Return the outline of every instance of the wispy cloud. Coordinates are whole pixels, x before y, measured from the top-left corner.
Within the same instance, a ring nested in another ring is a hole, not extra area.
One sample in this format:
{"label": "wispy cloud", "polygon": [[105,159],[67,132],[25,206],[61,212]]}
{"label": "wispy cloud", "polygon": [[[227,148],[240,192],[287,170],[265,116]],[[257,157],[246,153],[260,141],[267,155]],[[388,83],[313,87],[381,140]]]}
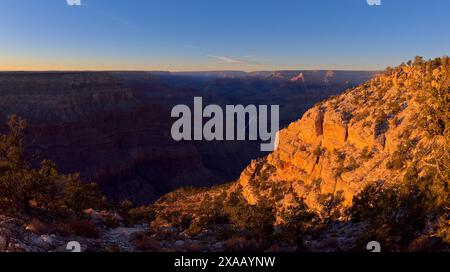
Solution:
{"label": "wispy cloud", "polygon": [[245,55],[244,57],[240,58],[231,57],[223,55],[211,54],[209,54],[209,52],[203,50],[198,46],[193,44],[187,43],[182,46],[185,48],[192,49],[196,51],[200,54],[205,56],[219,61],[219,63],[223,64],[242,65],[262,65],[257,61],[256,61],[252,55]]}
{"label": "wispy cloud", "polygon": [[67,4],[70,6],[80,6],[82,5],[81,0],[66,0]]}
{"label": "wispy cloud", "polygon": [[220,60],[221,62],[230,63],[239,64],[243,64],[244,62],[244,61],[237,59],[224,56],[210,55],[208,53],[207,57],[214,58]]}
{"label": "wispy cloud", "polygon": [[251,65],[258,65],[261,64],[257,62],[252,60],[244,59],[246,60],[242,59],[234,58],[226,56],[221,56],[208,54],[208,55],[205,56],[216,59],[224,63],[230,64],[234,64]]}

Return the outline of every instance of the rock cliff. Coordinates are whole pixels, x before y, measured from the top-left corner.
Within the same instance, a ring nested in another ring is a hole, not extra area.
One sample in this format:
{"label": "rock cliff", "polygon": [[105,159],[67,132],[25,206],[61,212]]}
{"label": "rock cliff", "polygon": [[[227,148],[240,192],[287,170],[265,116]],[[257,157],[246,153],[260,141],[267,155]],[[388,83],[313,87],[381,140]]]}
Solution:
{"label": "rock cliff", "polygon": [[437,86],[448,91],[449,70],[446,64],[449,58],[443,58],[442,62],[404,65],[376,76],[368,82],[358,87],[319,103],[304,114],[302,118],[280,132],[280,142],[278,150],[263,159],[253,161],[242,173],[239,182],[243,189],[243,193],[249,203],[257,203],[260,198],[269,198],[278,200],[280,204],[289,203],[289,195],[294,194],[305,199],[309,207],[318,208],[317,197],[322,194],[334,194],[341,191],[345,198],[345,205],[350,206],[353,196],[369,184],[377,182],[386,183],[393,183],[401,181],[410,165],[418,163],[419,173],[424,169],[420,162],[426,157],[419,157],[420,151],[427,148],[437,151],[437,146],[445,140],[444,136],[430,138],[417,124],[418,116],[423,115],[424,107],[433,103],[425,98],[430,89]]}

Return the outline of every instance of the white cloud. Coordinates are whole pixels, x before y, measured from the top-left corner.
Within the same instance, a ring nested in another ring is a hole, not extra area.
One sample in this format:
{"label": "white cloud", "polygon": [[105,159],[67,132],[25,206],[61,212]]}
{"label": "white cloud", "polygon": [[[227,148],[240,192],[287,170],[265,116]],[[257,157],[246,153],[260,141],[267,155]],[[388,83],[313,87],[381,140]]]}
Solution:
{"label": "white cloud", "polygon": [[211,55],[207,55],[208,57],[217,59],[223,62],[228,63],[235,63],[242,64],[243,62],[244,61],[240,60],[224,56]]}
{"label": "white cloud", "polygon": [[70,6],[81,6],[81,0],[66,0],[67,4]]}
{"label": "white cloud", "polygon": [[224,63],[233,64],[253,65],[258,65],[260,64],[254,61],[246,60],[228,57],[226,56],[210,55],[209,54],[205,56],[212,58],[217,59]]}

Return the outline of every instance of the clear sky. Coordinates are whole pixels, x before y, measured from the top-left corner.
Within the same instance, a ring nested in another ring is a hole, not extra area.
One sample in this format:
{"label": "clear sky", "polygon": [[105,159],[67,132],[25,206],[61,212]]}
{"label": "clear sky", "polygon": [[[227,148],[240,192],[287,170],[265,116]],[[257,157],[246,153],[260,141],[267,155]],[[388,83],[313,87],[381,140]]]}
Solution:
{"label": "clear sky", "polygon": [[0,15],[0,70],[223,70],[328,69],[366,70],[371,69],[382,69],[388,65],[395,65],[419,55],[429,58],[450,54],[450,0],[381,0],[381,6],[369,6],[366,0],[81,0],[81,6],[69,6],[66,0],[1,0]]}

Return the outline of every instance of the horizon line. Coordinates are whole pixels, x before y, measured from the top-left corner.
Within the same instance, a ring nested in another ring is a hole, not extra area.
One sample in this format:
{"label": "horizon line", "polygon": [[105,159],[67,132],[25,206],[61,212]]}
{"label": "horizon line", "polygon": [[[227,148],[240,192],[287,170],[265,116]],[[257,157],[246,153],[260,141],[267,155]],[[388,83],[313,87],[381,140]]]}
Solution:
{"label": "horizon line", "polygon": [[261,70],[250,70],[252,71],[240,70],[228,69],[220,70],[214,69],[216,70],[155,70],[133,69],[70,69],[59,69],[55,70],[51,69],[47,70],[32,70],[34,69],[27,70],[23,69],[13,70],[0,70],[0,73],[14,73],[12,72],[21,73],[45,73],[72,72],[81,72],[79,73],[86,72],[145,72],[149,73],[153,72],[176,73],[195,73],[228,72],[241,72],[246,73],[269,72],[308,71],[314,72],[319,71],[326,71],[349,72],[379,72],[384,70],[382,69],[326,69],[320,68],[322,69],[277,69],[269,70],[271,69]]}

